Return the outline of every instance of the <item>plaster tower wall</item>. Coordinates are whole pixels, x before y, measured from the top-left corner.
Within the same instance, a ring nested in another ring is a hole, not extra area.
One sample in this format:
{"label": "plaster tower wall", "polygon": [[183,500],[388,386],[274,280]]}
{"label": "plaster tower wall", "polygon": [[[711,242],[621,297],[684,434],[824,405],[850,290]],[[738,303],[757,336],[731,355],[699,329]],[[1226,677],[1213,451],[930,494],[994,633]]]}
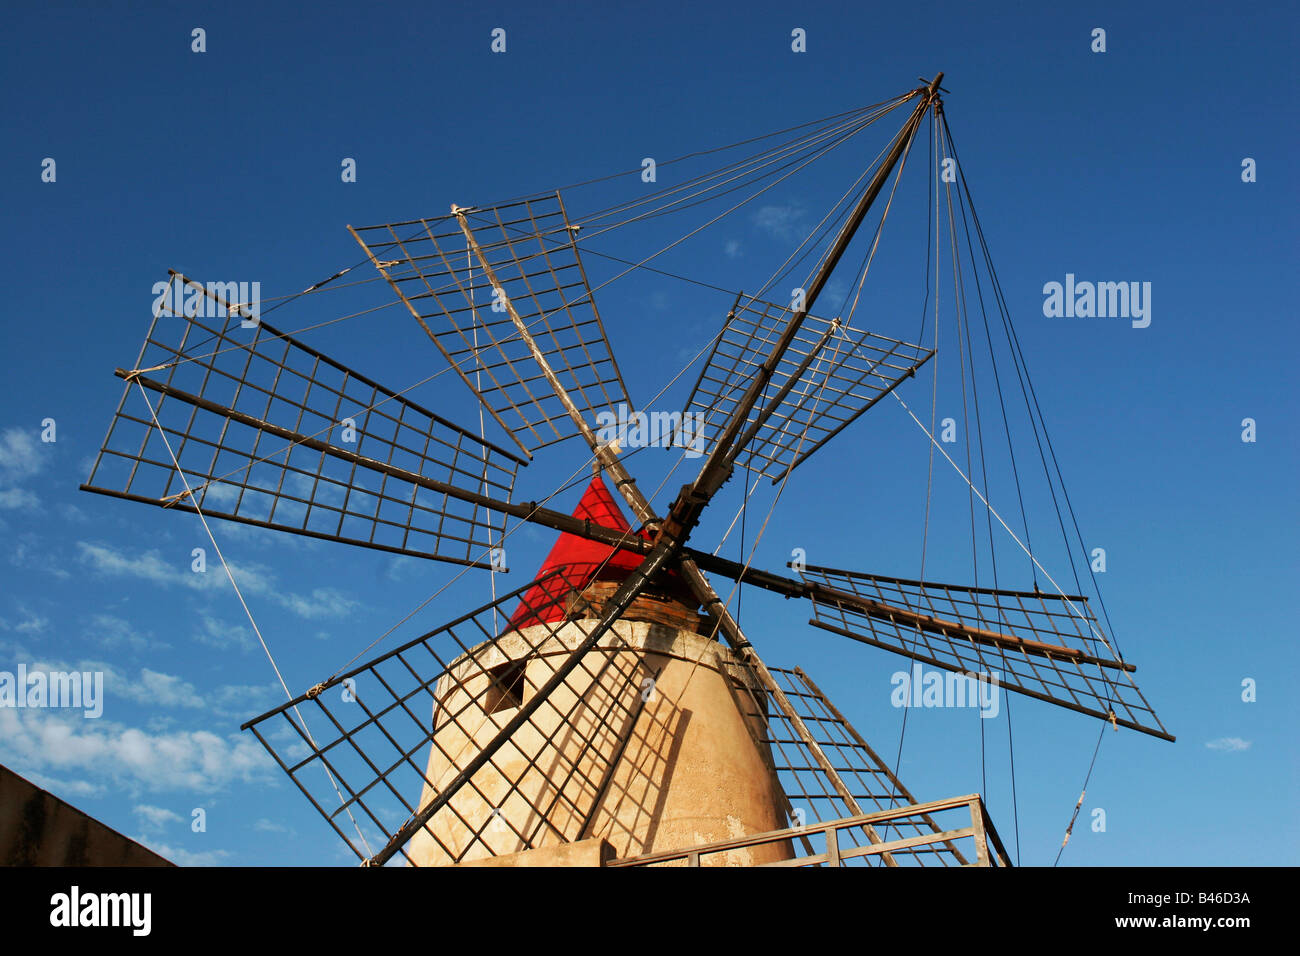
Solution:
{"label": "plaster tower wall", "polygon": [[[784,800],[763,737],[750,695],[733,687],[733,680],[756,689],[752,676],[725,647],[694,632],[659,623],[620,620],[555,692],[450,802],[410,841],[406,852],[418,866],[468,862],[531,850],[540,857],[550,852],[544,848],[596,837],[608,840],[618,858],[718,841],[785,827]],[[491,741],[584,639],[596,621],[591,619],[554,626],[536,625],[479,645],[454,663],[438,684],[431,749],[421,807]],[[792,848],[785,842],[722,854],[705,861],[713,865],[752,865],[790,858]]]}

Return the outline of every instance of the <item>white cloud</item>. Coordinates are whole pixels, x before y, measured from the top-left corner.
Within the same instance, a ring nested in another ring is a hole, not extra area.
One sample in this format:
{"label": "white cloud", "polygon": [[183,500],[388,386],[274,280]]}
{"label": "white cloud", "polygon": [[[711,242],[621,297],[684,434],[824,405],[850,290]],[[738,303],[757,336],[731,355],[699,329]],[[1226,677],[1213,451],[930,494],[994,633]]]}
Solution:
{"label": "white cloud", "polygon": [[138,682],[125,682],[118,676],[116,691],[119,695],[140,703],[164,707],[202,708],[206,705],[193,686],[179,677],[142,668]]}
{"label": "white cloud", "polygon": [[0,510],[34,510],[40,508],[40,500],[35,493],[15,486],[17,482],[33,477],[41,471],[45,463],[45,457],[36,438],[29,432],[16,428],[9,428],[0,433],[0,482],[7,487],[0,487]]}
{"label": "white cloud", "polygon": [[19,488],[0,489],[0,509],[9,510],[35,509],[40,507],[40,499],[32,492]]}
{"label": "white cloud", "polygon": [[[105,575],[134,577],[165,586],[178,586],[198,591],[210,591],[229,587],[229,581],[221,567],[210,567],[206,572],[198,573],[191,570],[189,553],[185,553],[183,559],[167,561],[155,549],[133,556],[104,545],[79,540],[77,547],[81,560]],[[245,595],[271,601],[301,617],[311,619],[346,615],[358,607],[358,603],[334,588],[315,588],[308,596],[287,591],[277,586],[275,573],[261,564],[230,564],[231,572]]]}
{"label": "white cloud", "polygon": [[36,772],[79,773],[95,781],[110,782],[133,792],[160,790],[190,790],[208,793],[234,782],[260,782],[272,778],[273,762],[254,739],[238,735],[222,737],[208,731],[180,731],[151,734],[137,728],[100,719],[94,721],[52,710],[0,708],[0,762],[15,768],[34,768]]}
{"label": "white cloud", "polygon": [[0,619],[0,630],[9,630],[23,634],[41,634],[48,628],[48,619],[36,615],[19,605],[18,611],[21,616],[17,622]]}
{"label": "white cloud", "polygon": [[38,570],[45,571],[62,580],[70,578],[72,574],[57,561],[49,549],[48,540],[26,532],[14,537],[10,537],[7,543],[7,553],[10,564],[28,570]]}
{"label": "white cloud", "polygon": [[[202,493],[202,503],[210,501],[220,509],[230,510],[240,498],[241,490],[239,486],[217,481],[205,483]],[[237,521],[231,525],[240,525]]]}
{"label": "white cloud", "polygon": [[838,310],[843,302],[845,310],[850,309],[852,302],[848,299],[849,287],[842,279],[832,278],[827,284],[819,301],[820,305],[827,309],[834,309]]}
{"label": "white cloud", "polygon": [[756,211],[751,219],[754,225],[774,238],[785,240],[802,239],[808,230],[801,225],[805,217],[805,210],[797,204],[763,206]]}
{"label": "white cloud", "polygon": [[[178,676],[143,668],[134,680],[122,671],[103,661],[81,660],[74,664],[33,654],[20,645],[9,641],[0,641],[0,651],[16,662],[24,661],[28,672],[79,672],[102,673],[104,677],[104,693],[155,708],[192,709],[209,709],[221,716],[247,716],[267,710],[282,691],[278,684],[252,685],[224,685],[202,694],[189,682]],[[154,714],[149,729],[157,731],[170,725],[165,721],[159,722]]]}
{"label": "white cloud", "polygon": [[10,481],[18,480],[34,476],[42,470],[45,462],[38,441],[30,432],[17,428],[9,428],[0,433],[0,474]]}
{"label": "white cloud", "polygon": [[77,798],[94,798],[102,796],[106,791],[106,787],[81,780],[65,780],[52,777],[36,772],[24,771],[21,775],[39,787],[65,799],[70,797]]}
{"label": "white cloud", "polygon": [[171,645],[153,639],[137,631],[134,625],[124,619],[108,614],[95,614],[89,619],[90,625],[88,636],[93,642],[108,648],[114,648],[125,645],[136,651],[169,649]]}
{"label": "white cloud", "polygon": [[163,560],[157,551],[150,551],[136,558],[129,557],[108,547],[79,541],[77,545],[81,559],[103,573],[110,575],[132,576],[167,585],[177,584],[197,588],[205,588],[206,575],[193,574],[189,569],[188,559],[183,572],[175,562],[169,563]]}
{"label": "white cloud", "polygon": [[155,841],[146,836],[135,836],[135,840],[171,862],[181,866],[204,867],[221,865],[232,856],[231,852],[226,850],[217,850],[194,852]]}
{"label": "white cloud", "polygon": [[1243,751],[1247,749],[1251,746],[1251,742],[1238,737],[1222,737],[1206,743],[1206,747],[1213,750],[1223,752],[1234,752]]}
{"label": "white cloud", "polygon": [[89,515],[75,504],[68,503],[64,503],[59,505],[58,509],[60,513],[66,520],[79,523],[86,523],[91,520]]}
{"label": "white cloud", "polygon": [[182,821],[182,817],[178,814],[165,808],[142,804],[134,807],[132,812],[142,818],[142,825],[149,829],[162,830],[169,823],[177,823]]}
{"label": "white cloud", "polygon": [[406,555],[399,555],[388,559],[385,575],[390,581],[400,581],[427,572],[427,563]]}
{"label": "white cloud", "polygon": [[738,258],[742,255],[741,248],[741,244],[739,240],[732,239],[726,241],[724,245],[724,254],[729,258],[734,259]]}
{"label": "white cloud", "polygon": [[328,618],[344,616],[357,607],[358,603],[332,588],[317,588],[312,590],[310,597],[289,593],[280,594],[278,602],[297,615],[310,619]]}
{"label": "white cloud", "polygon": [[245,652],[254,651],[257,646],[250,629],[242,625],[230,625],[203,611],[200,615],[201,627],[194,632],[194,639],[198,642],[223,650],[237,647]]}
{"label": "white cloud", "polygon": [[214,690],[206,696],[213,712],[225,716],[234,716],[247,719],[265,712],[284,699],[283,689],[278,683],[271,682],[261,685],[225,685]]}
{"label": "white cloud", "polygon": [[256,821],[253,826],[254,830],[260,832],[268,832],[285,833],[290,832],[288,827],[264,818]]}

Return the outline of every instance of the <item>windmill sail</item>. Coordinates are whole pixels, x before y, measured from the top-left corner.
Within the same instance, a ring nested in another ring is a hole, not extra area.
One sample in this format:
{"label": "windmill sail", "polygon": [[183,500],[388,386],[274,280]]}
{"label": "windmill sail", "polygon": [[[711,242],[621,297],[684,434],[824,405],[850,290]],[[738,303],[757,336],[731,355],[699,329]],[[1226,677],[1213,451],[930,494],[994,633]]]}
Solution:
{"label": "windmill sail", "polygon": [[947,670],[974,675],[994,675],[1005,688],[1165,739],[1172,739],[1129,675],[1136,668],[1114,656],[1085,597],[941,584],[809,566],[800,572],[814,607],[813,625]]}
{"label": "windmill sail", "polygon": [[[481,752],[477,742],[498,729],[560,668],[572,647],[596,625],[594,621],[555,619],[550,610],[562,600],[551,579],[563,581],[566,569],[558,569],[483,607],[333,678],[246,724],[322,815],[363,861],[375,858],[379,849],[397,843],[394,857],[418,865],[429,859],[454,863],[469,856],[498,855],[578,839],[589,824],[613,766],[643,704],[642,681],[650,676],[639,656],[617,653],[625,647],[617,629],[607,632],[596,651],[584,656],[559,690],[543,700],[521,728],[479,768],[458,785],[456,779]],[[527,603],[530,627],[498,631],[517,602]],[[418,811],[439,796],[448,799],[414,832],[403,832]]]}
{"label": "windmill sail", "polygon": [[354,236],[466,384],[475,391],[486,408],[526,453],[579,434],[568,410],[536,361],[515,320],[521,322],[555,374],[558,383],[590,426],[598,412],[629,404],[626,387],[613,355],[575,241],[577,229],[571,226],[558,193],[494,207],[460,210],[464,220],[455,215],[351,229]]}
{"label": "windmill sail", "polygon": [[[923,347],[852,328],[837,321],[807,315],[787,350],[783,352],[767,385],[748,414],[745,425],[750,428],[763,416],[764,420],[735,461],[777,482],[927,362],[934,352]],[[705,447],[711,449],[749,386],[793,316],[792,309],[756,300],[737,301],[687,402],[686,412],[703,414]]]}
{"label": "windmill sail", "polygon": [[[242,523],[463,565],[489,566],[491,549],[500,543],[506,516],[435,490],[438,482],[508,501],[521,458],[479,438],[265,323],[250,323],[233,307],[219,318],[159,313],[153,320],[135,370],[118,372],[128,383],[84,490],[223,518]],[[151,394],[146,404],[136,386]]]}
{"label": "windmill sail", "polygon": [[[789,812],[797,823],[826,822],[879,811],[897,810],[919,802],[801,669],[767,668],[811,736],[811,742],[798,732],[789,716],[775,708],[768,708],[764,701],[737,682],[737,692],[746,703],[749,714],[758,719],[774,761],[774,767],[790,805]],[[936,841],[889,853],[873,862],[883,865],[962,866],[968,862],[958,846],[949,841]],[[939,833],[945,829],[928,814],[918,814],[874,825],[871,833],[856,834],[862,843],[880,843]]]}

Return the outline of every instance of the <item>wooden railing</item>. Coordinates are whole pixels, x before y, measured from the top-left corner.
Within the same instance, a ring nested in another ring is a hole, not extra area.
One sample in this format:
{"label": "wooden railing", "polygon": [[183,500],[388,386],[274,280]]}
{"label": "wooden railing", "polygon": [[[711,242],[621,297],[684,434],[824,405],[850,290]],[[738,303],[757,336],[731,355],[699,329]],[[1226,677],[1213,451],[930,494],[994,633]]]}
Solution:
{"label": "wooden railing", "polygon": [[[1011,862],[978,794],[963,796],[746,836],[677,850],[661,851],[610,861],[607,866],[625,867],[654,865],[682,861],[688,866],[700,866],[703,859],[713,855],[787,841],[811,851],[813,836],[825,835],[825,852],[809,852],[789,859],[760,865],[797,867],[825,865],[840,866],[853,859],[881,856],[886,865],[897,865],[898,857],[918,853],[922,847],[929,853],[946,850],[965,866],[1012,866]],[[956,829],[928,832],[893,840],[881,840],[877,832],[894,822],[957,809],[966,805],[970,814],[970,825]],[[972,839],[975,851],[975,861],[967,861],[957,848],[957,841]],[[855,835],[854,831],[868,835],[868,843]]]}

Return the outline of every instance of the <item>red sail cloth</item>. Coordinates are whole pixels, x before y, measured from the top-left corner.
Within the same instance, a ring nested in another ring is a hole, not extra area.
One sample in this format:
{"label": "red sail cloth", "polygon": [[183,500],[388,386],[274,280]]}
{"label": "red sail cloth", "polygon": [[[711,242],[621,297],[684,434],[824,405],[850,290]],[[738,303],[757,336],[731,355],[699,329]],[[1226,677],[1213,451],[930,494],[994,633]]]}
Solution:
{"label": "red sail cloth", "polygon": [[[563,532],[534,577],[539,578],[557,570],[561,572],[527,591],[508,622],[511,630],[538,624],[559,622],[564,616],[564,598],[570,590],[580,591],[594,580],[622,580],[643,561],[643,555]],[[595,476],[572,515],[618,532],[629,531],[629,524],[600,476]],[[642,532],[641,537],[650,538]]]}

